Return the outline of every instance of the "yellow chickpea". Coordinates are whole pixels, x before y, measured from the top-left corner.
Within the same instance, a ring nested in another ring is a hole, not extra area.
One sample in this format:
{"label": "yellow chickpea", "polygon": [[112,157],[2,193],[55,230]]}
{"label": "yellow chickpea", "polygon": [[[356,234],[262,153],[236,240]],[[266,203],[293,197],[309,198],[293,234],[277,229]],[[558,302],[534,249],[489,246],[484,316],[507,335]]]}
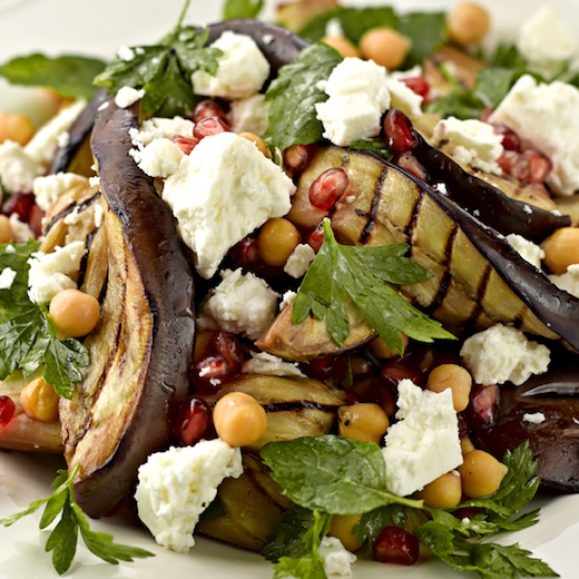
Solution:
{"label": "yellow chickpea", "polygon": [[24,115],[8,113],[0,113],[0,143],[9,140],[19,143],[21,145],[25,145],[31,138],[35,131],[34,126],[30,118]]}
{"label": "yellow chickpea", "polygon": [[0,215],[0,243],[7,243],[13,240],[13,232],[12,227],[8,218],[4,215]]}
{"label": "yellow chickpea", "polygon": [[565,273],[570,265],[579,264],[579,228],[571,227],[566,227],[558,230],[543,242],[541,246],[545,253],[544,262],[552,273],[559,275]]}
{"label": "yellow chickpea", "polygon": [[486,36],[490,28],[490,16],[487,10],[478,4],[471,2],[463,2],[455,6],[456,7],[449,13],[448,20],[448,30],[450,38],[455,42],[463,46],[480,43]]}
{"label": "yellow chickpea", "polygon": [[58,406],[59,398],[54,389],[44,378],[40,377],[32,381],[23,388],[20,394],[20,402],[27,416],[34,420],[50,423],[55,422],[58,418]]}
{"label": "yellow chickpea", "polygon": [[346,37],[339,35],[334,35],[330,36],[327,36],[322,39],[322,42],[329,46],[333,48],[345,58],[350,57],[359,57],[360,53],[356,46],[348,39]]}
{"label": "yellow chickpea", "polygon": [[213,420],[216,431],[219,437],[233,447],[241,447],[254,444],[263,437],[267,428],[267,415],[263,407],[251,396],[245,393],[233,392],[222,397],[215,406],[213,412]]}
{"label": "yellow chickpea", "polygon": [[458,469],[461,475],[462,483],[462,487],[464,494],[470,498],[481,498],[490,496],[497,491],[507,471],[507,467],[501,463],[488,453],[481,450],[474,450],[465,454],[463,463]]}
{"label": "yellow chickpea", "polygon": [[100,306],[98,300],[92,296],[75,289],[67,289],[58,293],[50,302],[49,310],[51,318],[56,327],[61,334],[68,337],[81,337],[90,333],[96,326],[99,320],[100,314]]}
{"label": "yellow chickpea", "polygon": [[255,134],[250,132],[240,132],[239,136],[254,143],[260,152],[267,158],[271,158],[270,150],[265,142],[262,138]]}
{"label": "yellow chickpea", "polygon": [[472,379],[468,371],[462,367],[454,364],[444,364],[434,368],[429,374],[426,386],[429,390],[439,393],[447,389],[451,389],[454,409],[458,412],[462,412],[468,405],[471,387],[472,385]]}
{"label": "yellow chickpea", "polygon": [[387,414],[379,405],[372,403],[362,403],[358,404],[340,407],[338,411],[339,427],[339,431],[342,436],[354,440],[379,443],[389,426],[389,420]]}
{"label": "yellow chickpea", "polygon": [[364,58],[373,60],[378,64],[390,70],[399,68],[403,63],[408,55],[411,47],[411,40],[392,29],[383,27],[370,29],[363,35],[360,41],[360,49]]}
{"label": "yellow chickpea", "polygon": [[[373,355],[380,359],[387,359],[392,358],[398,356],[399,353],[395,352],[379,337],[378,337],[369,342],[368,346]],[[400,334],[403,342],[404,348],[405,350],[408,345],[408,338],[405,334]]]}
{"label": "yellow chickpea", "polygon": [[357,550],[361,547],[362,543],[358,537],[353,531],[354,528],[359,522],[362,516],[358,515],[336,515],[332,517],[329,531],[329,535],[338,539],[339,539],[347,550],[353,552]]}
{"label": "yellow chickpea", "polygon": [[476,449],[472,441],[469,436],[464,436],[460,441],[461,451],[463,455],[467,454],[467,453],[472,451]]}
{"label": "yellow chickpea", "polygon": [[259,233],[258,240],[258,252],[263,261],[269,265],[276,266],[280,266],[284,265],[289,257],[300,242],[300,234],[295,225],[288,220],[283,218],[273,218],[266,222]]}
{"label": "yellow chickpea", "polygon": [[451,508],[455,507],[460,503],[462,494],[461,479],[460,474],[454,470],[439,477],[424,487],[422,491],[418,495],[429,508]]}

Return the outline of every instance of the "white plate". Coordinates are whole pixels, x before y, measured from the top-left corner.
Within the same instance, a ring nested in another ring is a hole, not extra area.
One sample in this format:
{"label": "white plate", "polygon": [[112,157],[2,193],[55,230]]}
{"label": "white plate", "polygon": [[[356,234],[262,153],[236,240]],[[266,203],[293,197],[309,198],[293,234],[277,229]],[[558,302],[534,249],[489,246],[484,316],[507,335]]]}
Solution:
{"label": "white plate", "polygon": [[[39,50],[53,53],[74,51],[109,56],[122,44],[148,43],[163,35],[173,23],[181,5],[181,0],[98,0],[0,0],[0,62],[9,56]],[[115,518],[94,523],[95,527],[113,532],[118,541],[140,546],[156,552],[158,557],[113,567],[94,558],[82,547],[70,574],[77,579],[101,578],[178,579],[193,577],[228,579],[267,579],[271,577],[271,567],[257,556],[202,539],[189,555],[178,555],[159,549],[145,531],[134,527],[123,519]],[[547,561],[565,579],[576,579],[579,575],[577,548],[579,541],[579,495],[540,500],[544,512],[540,524],[516,535],[513,539]],[[54,459],[0,452],[0,517],[22,509],[32,500],[46,494],[58,464]],[[57,576],[41,546],[47,533],[40,534],[37,528],[38,517],[28,517],[9,529],[0,529],[0,579],[37,579]],[[355,577],[378,579],[384,577],[411,579],[428,579],[460,577],[441,564],[430,561],[408,568],[397,567],[365,562],[356,566]],[[495,32],[502,37],[515,29],[520,18],[545,2],[525,0],[485,0],[495,19]],[[191,21],[203,23],[218,19],[221,0],[192,0]],[[0,109],[21,108],[26,100],[37,102],[37,93],[33,91],[12,90],[0,85]],[[575,0],[550,0],[550,4],[567,20],[579,24],[579,2]],[[434,9],[452,4],[442,0],[394,0],[393,4],[409,9],[415,6]],[[349,4],[382,4],[383,0],[360,1],[350,0]]]}

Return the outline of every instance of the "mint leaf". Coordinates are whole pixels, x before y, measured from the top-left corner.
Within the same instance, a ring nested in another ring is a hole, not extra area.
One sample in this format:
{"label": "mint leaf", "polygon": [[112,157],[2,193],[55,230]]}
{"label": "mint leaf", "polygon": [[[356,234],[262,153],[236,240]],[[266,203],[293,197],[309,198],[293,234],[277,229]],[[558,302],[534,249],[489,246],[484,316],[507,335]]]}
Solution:
{"label": "mint leaf", "polygon": [[276,79],[272,81],[266,93],[266,100],[270,102],[269,121],[266,138],[271,146],[283,150],[295,144],[310,144],[321,140],[323,131],[322,123],[318,120],[315,105],[326,101],[328,97],[319,85],[320,82],[328,79],[334,67],[342,61],[342,57],[331,47],[320,43],[304,49],[294,63],[283,66],[280,70]]}
{"label": "mint leaf", "polygon": [[396,29],[402,34],[411,40],[411,46],[409,54],[402,68],[407,68],[417,65],[422,65],[423,61],[433,56],[436,52],[446,41],[448,37],[447,28],[447,14],[444,12],[409,12],[411,13],[401,15]]}
{"label": "mint leaf", "polygon": [[314,520],[313,511],[294,505],[283,514],[281,521],[276,526],[273,533],[269,538],[266,546],[262,552],[263,556],[268,560],[272,562],[278,562],[283,556],[296,557],[303,553],[303,536],[313,525]]}
{"label": "mint leaf", "polygon": [[387,147],[384,139],[380,138],[368,138],[366,139],[360,139],[353,142],[348,145],[348,148],[368,153],[382,159],[389,160],[392,158],[392,153]]}
{"label": "mint leaf", "polygon": [[16,85],[43,87],[51,88],[62,96],[74,98],[90,98],[94,92],[93,78],[105,68],[105,62],[99,59],[76,55],[66,55],[52,58],[40,53],[36,53],[14,58],[0,65],[0,77],[4,77],[9,82]]}
{"label": "mint leaf", "polygon": [[223,20],[242,18],[247,18],[249,19],[258,17],[264,6],[264,0],[226,0],[223,9]]}

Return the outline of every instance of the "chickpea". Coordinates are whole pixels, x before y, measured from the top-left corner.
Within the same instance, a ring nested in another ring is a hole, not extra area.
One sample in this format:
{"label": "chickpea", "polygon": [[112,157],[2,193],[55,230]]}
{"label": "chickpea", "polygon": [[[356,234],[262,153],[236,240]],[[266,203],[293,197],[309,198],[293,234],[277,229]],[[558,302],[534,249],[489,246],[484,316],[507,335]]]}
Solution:
{"label": "chickpea", "polygon": [[383,27],[368,30],[362,37],[360,41],[360,49],[364,58],[370,59],[390,70],[399,68],[403,63],[408,55],[411,45],[411,40],[392,29]]}
{"label": "chickpea", "polygon": [[0,243],[7,243],[13,240],[13,232],[12,228],[9,218],[3,215],[0,215]]}
{"label": "chickpea", "polygon": [[269,265],[276,266],[283,266],[300,241],[300,234],[296,227],[289,220],[282,218],[273,218],[266,222],[259,233],[258,240],[258,251],[261,258]]}
{"label": "chickpea", "polygon": [[472,451],[476,449],[472,441],[469,436],[464,436],[460,441],[461,451],[463,455],[467,454],[467,453]]}
{"label": "chickpea", "polygon": [[267,415],[263,407],[250,395],[240,392],[232,392],[222,397],[215,406],[213,412],[213,420],[216,431],[219,437],[233,447],[240,447],[254,444],[265,435],[267,427]]}
{"label": "chickpea", "polygon": [[424,487],[422,491],[418,495],[429,508],[452,508],[457,506],[460,502],[462,494],[461,479],[460,474],[454,470],[439,477]]}
{"label": "chickpea", "polygon": [[271,158],[271,154],[269,149],[267,145],[263,139],[257,135],[253,133],[249,132],[240,132],[239,136],[254,143],[260,152],[267,158]]}
{"label": "chickpea", "polygon": [[100,314],[100,306],[98,300],[92,296],[75,289],[67,289],[59,292],[51,301],[49,308],[50,315],[56,327],[61,334],[68,337],[80,337],[89,334],[96,326],[99,320]]}
{"label": "chickpea", "polygon": [[[373,355],[380,359],[387,359],[395,357],[399,355],[399,353],[394,352],[379,336],[370,342],[368,346]],[[405,334],[401,334],[402,342],[403,340],[404,349],[406,349],[408,345],[408,338]]]}
{"label": "chickpea", "polygon": [[22,390],[20,394],[20,402],[27,416],[31,419],[47,423],[54,422],[58,419],[58,408],[59,398],[54,389],[44,378],[40,377],[35,379],[26,385]]}
{"label": "chickpea", "polygon": [[353,405],[340,407],[338,411],[339,427],[339,431],[342,436],[353,440],[373,442],[379,443],[389,426],[389,420],[387,414],[379,405],[372,403],[362,403]]}
{"label": "chickpea", "polygon": [[339,35],[334,35],[330,36],[327,36],[322,39],[322,42],[329,46],[333,48],[345,58],[350,57],[359,57],[360,53],[356,46],[348,39],[346,37]]}
{"label": "chickpea", "polygon": [[449,13],[448,20],[448,30],[450,38],[455,42],[463,46],[480,43],[486,36],[490,28],[490,16],[487,10],[478,4],[471,2],[463,2],[455,6],[456,7]]}
{"label": "chickpea", "polygon": [[427,381],[426,388],[434,392],[439,393],[447,389],[451,389],[454,409],[458,412],[462,412],[468,405],[471,387],[472,385],[472,379],[468,371],[459,365],[451,364],[444,364],[434,368],[430,373]]}
{"label": "chickpea", "polygon": [[485,451],[475,449],[464,456],[464,462],[458,469],[461,475],[462,481],[462,487],[464,494],[470,498],[481,498],[490,496],[497,491],[507,471],[507,467]]}
{"label": "chickpea", "polygon": [[552,273],[559,275],[564,274],[569,266],[575,264],[579,264],[579,228],[571,227],[565,227],[558,230],[545,240],[541,246],[545,253],[544,262]]}
{"label": "chickpea", "polygon": [[194,349],[194,361],[195,363],[199,362],[203,358],[208,345],[216,332],[209,330],[201,330],[196,333]]}
{"label": "chickpea", "polygon": [[362,516],[358,515],[336,515],[332,517],[329,531],[329,535],[339,539],[347,550],[353,552],[357,550],[361,547],[362,543],[357,535],[353,531],[354,528],[359,522]]}
{"label": "chickpea", "polygon": [[36,130],[30,118],[24,115],[8,113],[0,113],[0,143],[9,140],[19,143],[21,145],[25,145],[31,138]]}

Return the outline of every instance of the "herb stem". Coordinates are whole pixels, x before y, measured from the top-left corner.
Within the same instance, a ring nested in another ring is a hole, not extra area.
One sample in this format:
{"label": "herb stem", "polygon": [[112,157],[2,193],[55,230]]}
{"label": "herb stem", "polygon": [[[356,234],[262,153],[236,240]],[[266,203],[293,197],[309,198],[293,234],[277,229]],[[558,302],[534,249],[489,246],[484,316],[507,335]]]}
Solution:
{"label": "herb stem", "polygon": [[173,41],[177,37],[181,29],[186,16],[188,12],[190,6],[191,0],[185,0],[181,11],[176,25],[171,34],[170,37]]}

